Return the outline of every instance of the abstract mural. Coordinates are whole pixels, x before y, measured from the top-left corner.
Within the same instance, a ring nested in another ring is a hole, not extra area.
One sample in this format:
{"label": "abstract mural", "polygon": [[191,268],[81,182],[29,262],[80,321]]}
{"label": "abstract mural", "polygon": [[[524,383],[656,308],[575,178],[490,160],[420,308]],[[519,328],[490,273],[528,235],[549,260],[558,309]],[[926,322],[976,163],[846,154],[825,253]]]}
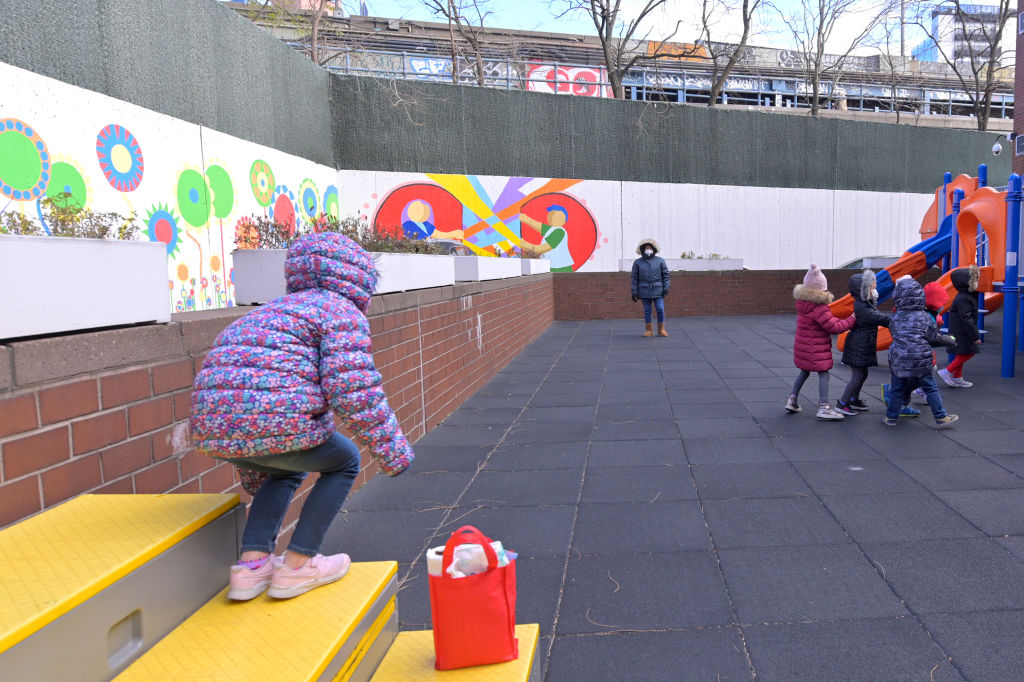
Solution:
{"label": "abstract mural", "polygon": [[8,65],[0,64],[0,197],[0,215],[13,210],[40,223],[49,232],[40,203],[61,194],[77,208],[135,216],[142,238],[166,245],[169,305],[174,312],[233,306],[232,251],[251,238],[251,216],[265,216],[284,223],[292,229],[314,222],[321,213],[340,217],[336,170]]}

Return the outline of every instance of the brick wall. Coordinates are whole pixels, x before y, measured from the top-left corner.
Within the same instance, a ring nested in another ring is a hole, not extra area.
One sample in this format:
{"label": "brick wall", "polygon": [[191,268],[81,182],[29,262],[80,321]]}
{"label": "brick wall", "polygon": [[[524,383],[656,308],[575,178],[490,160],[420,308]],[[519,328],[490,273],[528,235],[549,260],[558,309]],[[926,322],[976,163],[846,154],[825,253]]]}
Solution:
{"label": "brick wall", "polygon": [[[703,315],[785,314],[794,312],[792,290],[795,285],[802,282],[806,270],[775,270],[769,271],[735,270],[708,272],[671,272],[671,292],[665,300],[666,317],[675,317]],[[632,302],[630,295],[630,273],[554,273],[555,320],[620,319],[643,318],[642,304]],[[825,270],[831,291],[838,297],[848,293],[847,281],[858,270]],[[938,277],[939,271],[934,268],[919,280],[925,282]]]}
{"label": "brick wall", "polygon": [[[0,527],[83,493],[241,492],[233,466],[197,454],[190,445],[187,423],[193,377],[219,331],[246,311],[245,307],[175,315],[172,323],[94,332],[0,344]],[[544,275],[495,282],[475,283],[374,297],[369,315],[375,359],[390,401],[411,441],[415,441],[440,422],[549,326],[553,318],[552,277]],[[367,456],[357,487],[377,472]],[[286,519],[286,530],[294,523],[299,505],[293,504]],[[308,480],[295,498],[299,503],[312,483]]]}

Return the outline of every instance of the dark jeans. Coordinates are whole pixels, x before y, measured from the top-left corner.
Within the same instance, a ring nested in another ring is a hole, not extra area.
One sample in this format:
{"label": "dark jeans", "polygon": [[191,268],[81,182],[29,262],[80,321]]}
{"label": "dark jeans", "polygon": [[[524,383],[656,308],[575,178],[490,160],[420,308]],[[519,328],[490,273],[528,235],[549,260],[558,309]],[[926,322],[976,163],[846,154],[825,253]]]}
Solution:
{"label": "dark jeans", "polygon": [[302,508],[298,523],[287,549],[296,553],[311,556],[317,554],[328,528],[338,513],[360,469],[359,447],[337,432],[325,442],[310,449],[233,461],[241,467],[267,473],[269,477],[256,493],[251,504],[242,540],[242,551],[273,552],[279,530],[293,494],[309,472],[319,472],[319,476]]}
{"label": "dark jeans", "polygon": [[659,323],[664,323],[665,317],[664,298],[658,298],[652,299],[648,298],[641,299],[643,306],[645,323],[652,323],[652,301],[657,314],[657,319]]}
{"label": "dark jeans", "polygon": [[902,407],[909,402],[910,393],[916,388],[920,387],[925,394],[934,419],[938,420],[946,416],[946,412],[943,407],[940,394],[933,375],[930,373],[922,376],[912,377],[898,377],[892,374],[886,413],[886,418],[896,419]]}
{"label": "dark jeans", "polygon": [[859,399],[861,390],[868,376],[868,368],[851,366],[851,377],[840,400],[843,405],[848,405],[853,400]]}
{"label": "dark jeans", "polygon": [[[819,403],[824,404],[829,402],[828,394],[829,382],[829,371],[818,372],[819,380]],[[811,373],[806,370],[801,370],[795,382],[792,392],[793,396],[798,396],[803,385]]]}

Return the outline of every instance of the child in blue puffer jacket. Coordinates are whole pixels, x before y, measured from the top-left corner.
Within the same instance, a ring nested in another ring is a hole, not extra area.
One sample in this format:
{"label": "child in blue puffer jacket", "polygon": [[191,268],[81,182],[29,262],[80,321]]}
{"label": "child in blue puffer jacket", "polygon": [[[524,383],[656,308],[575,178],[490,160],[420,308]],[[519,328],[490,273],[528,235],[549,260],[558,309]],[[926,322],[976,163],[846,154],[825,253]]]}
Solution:
{"label": "child in blue puffer jacket", "polygon": [[[243,535],[240,560],[231,570],[228,599],[250,600],[269,588],[270,597],[289,598],[344,577],[351,561],[345,553],[325,557],[318,552],[327,530],[340,509],[360,469],[360,447],[335,430],[335,412],[388,476],[398,475],[415,457],[386,398],[373,362],[368,321],[365,317],[378,277],[371,257],[358,244],[339,234],[325,233],[300,238],[289,249],[285,267],[288,293],[234,321],[217,338],[194,382],[190,427],[198,452],[232,462],[240,471],[243,486],[253,497]],[[309,494],[286,552],[280,557],[273,557],[278,532],[293,494],[309,471],[320,474]]]}

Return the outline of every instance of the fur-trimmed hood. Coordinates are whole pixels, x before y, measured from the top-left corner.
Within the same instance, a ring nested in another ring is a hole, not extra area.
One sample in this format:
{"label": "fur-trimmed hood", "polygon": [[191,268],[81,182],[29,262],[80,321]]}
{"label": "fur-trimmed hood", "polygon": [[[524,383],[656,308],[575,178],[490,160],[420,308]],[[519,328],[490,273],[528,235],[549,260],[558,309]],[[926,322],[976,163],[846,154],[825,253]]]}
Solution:
{"label": "fur-trimmed hood", "polygon": [[644,238],[639,241],[637,245],[636,250],[637,255],[643,256],[642,249],[643,244],[651,244],[653,247],[656,255],[661,251],[660,246],[657,241],[653,238]]}
{"label": "fur-trimmed hood", "polygon": [[858,298],[863,301],[871,301],[871,293],[876,287],[876,276],[874,272],[868,269],[861,273],[856,274],[850,277],[849,284],[850,294],[856,299]]}
{"label": "fur-trimmed hood", "polygon": [[834,300],[834,296],[830,292],[826,290],[813,289],[806,287],[802,284],[798,284],[794,287],[793,294],[794,299],[800,301],[807,301],[817,305],[822,304],[830,304]]}
{"label": "fur-trimmed hood", "polygon": [[951,281],[955,287],[959,292],[968,293],[977,291],[980,277],[980,273],[977,265],[969,265],[971,266],[955,269],[951,275]]}

